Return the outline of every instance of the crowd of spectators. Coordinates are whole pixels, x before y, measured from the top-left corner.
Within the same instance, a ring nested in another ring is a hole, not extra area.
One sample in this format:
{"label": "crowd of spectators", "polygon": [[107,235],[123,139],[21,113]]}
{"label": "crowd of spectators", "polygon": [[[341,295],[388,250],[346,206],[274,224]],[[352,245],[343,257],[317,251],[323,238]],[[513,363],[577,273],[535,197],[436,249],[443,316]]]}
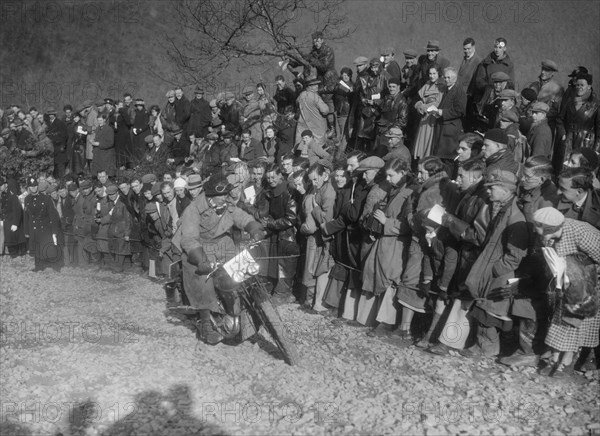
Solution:
{"label": "crowd of spectators", "polygon": [[[553,79],[560,66],[552,60],[540,60],[540,76],[519,91],[515,82],[515,68],[504,38],[496,38],[492,51],[482,59],[472,38],[463,41],[464,59],[454,63],[442,57],[439,41],[429,41],[423,54],[407,48],[401,68],[392,48],[384,48],[377,58],[356,57],[354,67],[336,71],[334,50],[316,32],[306,66],[285,59],[272,98],[265,83],[243,88],[241,102],[233,92],[223,92],[208,101],[201,85],[190,102],[181,88],[168,91],[163,109],[125,93],[122,101],[84,102],[77,108],[65,104],[61,114],[51,107],[42,113],[13,106],[1,112],[2,134],[0,153],[48,160],[47,169],[36,174],[5,173],[0,182],[4,246],[11,256],[34,255],[35,269],[71,267],[139,270],[154,277],[174,277],[187,257],[182,231],[190,204],[209,204],[221,217],[228,208],[240,209],[267,229],[268,254],[261,263],[261,274],[269,284],[275,304],[297,304],[308,313],[330,317],[333,323],[367,327],[368,337],[384,337],[440,355],[495,356],[506,366],[537,366],[542,374],[558,377],[576,370],[597,368],[600,321],[600,195],[598,176],[600,141],[600,101],[592,88],[592,76],[584,66],[575,67],[565,87]],[[220,186],[226,187],[226,202],[211,201]],[[242,228],[231,237],[239,244],[249,237]]]}

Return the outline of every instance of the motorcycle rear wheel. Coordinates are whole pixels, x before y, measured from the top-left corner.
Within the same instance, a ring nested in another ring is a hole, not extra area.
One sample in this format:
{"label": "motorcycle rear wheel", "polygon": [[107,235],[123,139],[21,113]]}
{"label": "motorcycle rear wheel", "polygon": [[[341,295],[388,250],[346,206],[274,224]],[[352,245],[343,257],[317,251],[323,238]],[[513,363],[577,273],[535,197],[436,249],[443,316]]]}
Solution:
{"label": "motorcycle rear wheel", "polygon": [[297,365],[300,361],[298,352],[295,344],[291,342],[290,338],[286,337],[284,325],[278,313],[271,302],[268,298],[256,304],[257,310],[261,319],[263,326],[271,336],[282,353],[286,362],[287,363],[292,366]]}

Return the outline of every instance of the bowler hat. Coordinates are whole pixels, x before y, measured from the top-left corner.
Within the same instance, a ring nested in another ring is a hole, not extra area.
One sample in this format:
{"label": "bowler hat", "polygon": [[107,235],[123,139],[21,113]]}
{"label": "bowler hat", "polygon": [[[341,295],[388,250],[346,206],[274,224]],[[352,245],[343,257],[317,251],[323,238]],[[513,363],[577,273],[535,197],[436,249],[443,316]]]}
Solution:
{"label": "bowler hat", "polygon": [[532,112],[541,112],[548,113],[550,109],[549,105],[543,102],[535,102],[532,106],[531,108]]}
{"label": "bowler hat", "polygon": [[509,81],[510,79],[509,75],[504,72],[500,71],[493,73],[491,76],[492,81],[494,82],[498,82]]}
{"label": "bowler hat", "polygon": [[544,70],[550,71],[557,72],[558,70],[557,64],[554,61],[547,59],[541,61],[541,68]]}
{"label": "bowler hat", "polygon": [[227,181],[227,179],[220,174],[214,174],[205,182],[203,186],[206,197],[221,196],[226,195],[235,187]]}
{"label": "bowler hat", "polygon": [[440,49],[440,45],[439,41],[435,40],[429,40],[426,47],[426,50],[434,50],[439,51]]}

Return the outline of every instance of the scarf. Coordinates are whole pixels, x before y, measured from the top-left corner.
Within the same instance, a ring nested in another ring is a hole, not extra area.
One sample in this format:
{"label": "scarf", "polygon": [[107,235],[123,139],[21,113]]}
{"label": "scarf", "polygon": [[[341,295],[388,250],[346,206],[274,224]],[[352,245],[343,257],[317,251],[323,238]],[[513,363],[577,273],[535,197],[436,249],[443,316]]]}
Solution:
{"label": "scarf", "polygon": [[577,111],[581,108],[585,101],[589,99],[591,95],[591,90],[590,90],[583,95],[581,96],[574,95],[574,104]]}

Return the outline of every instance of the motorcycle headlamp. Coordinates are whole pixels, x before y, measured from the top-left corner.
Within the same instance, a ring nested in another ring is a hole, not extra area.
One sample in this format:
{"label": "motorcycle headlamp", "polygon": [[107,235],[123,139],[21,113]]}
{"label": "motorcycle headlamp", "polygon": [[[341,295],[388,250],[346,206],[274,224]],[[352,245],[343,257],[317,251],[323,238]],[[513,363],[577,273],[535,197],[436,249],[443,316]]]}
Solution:
{"label": "motorcycle headlamp", "polygon": [[258,263],[254,262],[252,262],[248,265],[247,270],[247,274],[253,276],[258,274],[259,272],[259,267]]}

